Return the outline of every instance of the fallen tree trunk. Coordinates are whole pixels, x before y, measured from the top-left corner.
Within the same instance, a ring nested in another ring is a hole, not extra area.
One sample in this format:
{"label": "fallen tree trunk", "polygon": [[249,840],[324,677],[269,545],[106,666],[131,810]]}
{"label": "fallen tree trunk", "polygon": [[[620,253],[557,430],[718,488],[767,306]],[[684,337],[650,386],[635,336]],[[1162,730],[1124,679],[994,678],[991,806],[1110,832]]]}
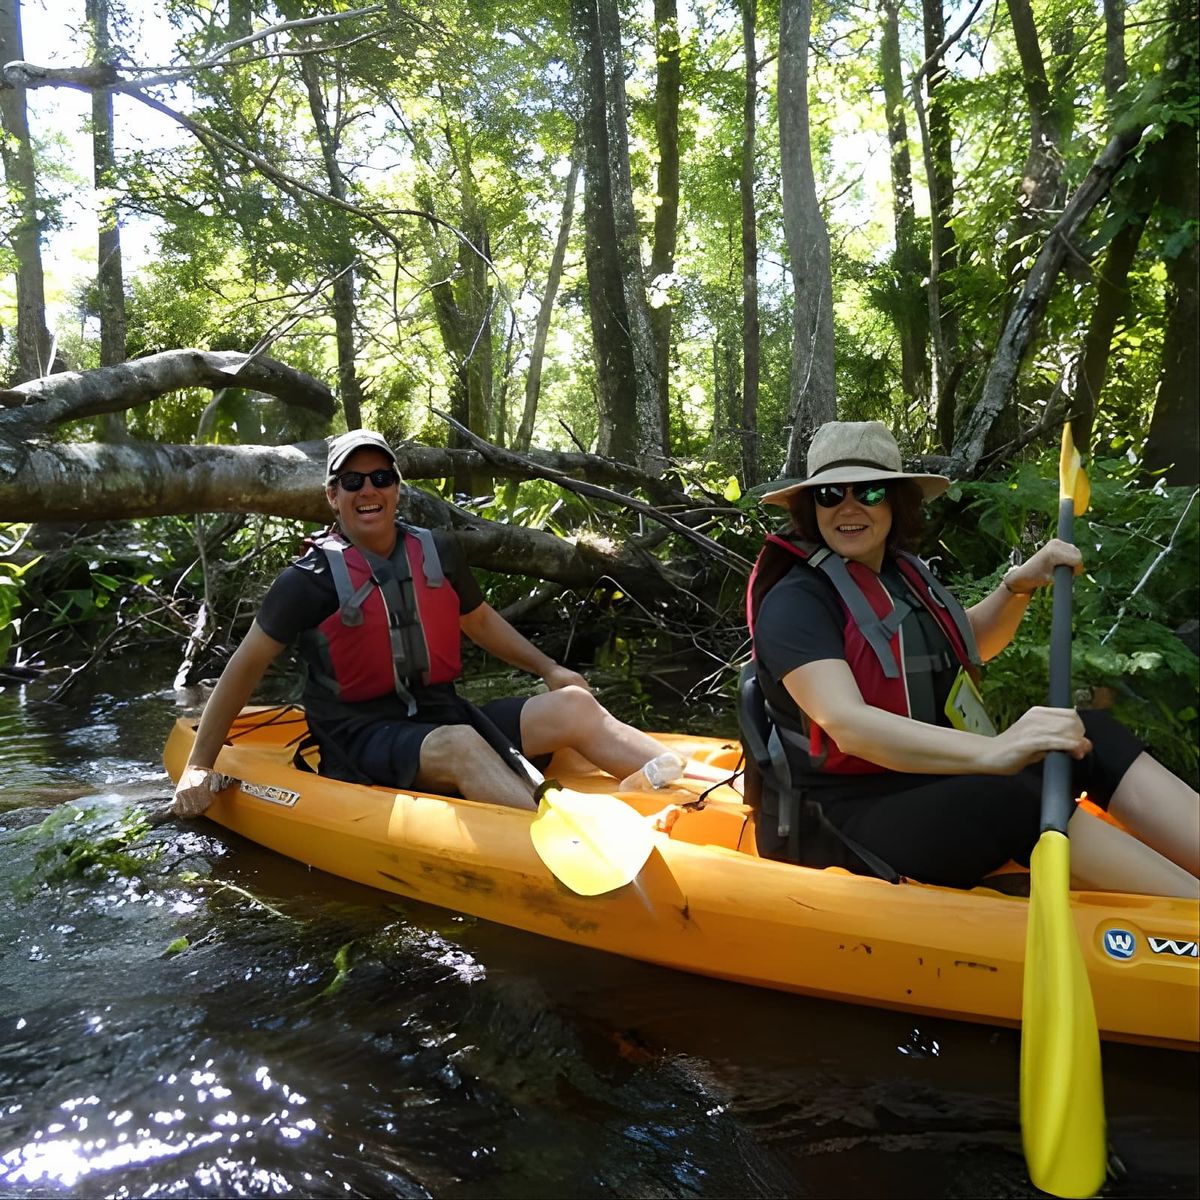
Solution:
{"label": "fallen tree trunk", "polygon": [[[190,445],[130,442],[114,444],[53,441],[53,428],[66,422],[130,408],[184,387],[250,387],[328,417],[334,412],[334,399],[326,385],[273,359],[229,353],[180,350],[93,371],[53,375],[0,393],[0,522],[99,521],[214,512],[272,515],[323,524],[330,518],[324,491],[325,441],[319,440],[284,446]],[[606,539],[564,539],[543,531],[484,520],[418,488],[403,488],[401,515],[418,524],[457,530],[471,564],[484,569],[526,575],[567,586],[589,585],[607,574],[620,586],[647,597],[663,596],[689,584],[690,576],[667,567],[649,551],[647,538],[618,545]],[[514,480],[549,475],[564,479],[582,476],[644,490],[666,505],[694,510],[697,501],[673,481],[658,479],[632,466],[596,456],[535,451],[524,458],[510,457],[499,470],[490,459],[496,449],[482,442],[480,450],[455,450],[404,443],[396,445],[398,464],[406,479],[447,478],[468,464]]]}

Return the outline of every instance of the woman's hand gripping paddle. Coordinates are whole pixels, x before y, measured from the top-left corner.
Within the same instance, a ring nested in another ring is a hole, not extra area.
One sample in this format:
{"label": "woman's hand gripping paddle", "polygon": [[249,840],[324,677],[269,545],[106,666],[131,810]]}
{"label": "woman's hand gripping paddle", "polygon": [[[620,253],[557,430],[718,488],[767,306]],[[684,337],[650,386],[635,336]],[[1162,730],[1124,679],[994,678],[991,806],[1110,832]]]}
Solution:
{"label": "woman's hand gripping paddle", "polygon": [[474,728],[529,787],[539,807],[530,829],[534,849],[553,875],[572,891],[585,896],[601,895],[630,883],[638,875],[654,847],[654,837],[648,820],[610,795],[582,793],[562,788],[555,780],[546,780],[479,707],[462,702]]}
{"label": "woman's hand gripping paddle", "polygon": [[[1031,859],[1031,880],[1023,990],[1020,1085],[1020,1109],[1023,1145],[1030,1178],[1038,1188],[1059,1197],[1091,1197],[1105,1180],[1107,1157],[1099,1037],[1089,980],[1070,910],[1068,822],[1073,811],[1070,757],[1064,752],[1052,752],[1044,761],[1041,834]],[[1063,564],[1055,567],[1049,678],[1049,705],[1070,708],[1072,568]],[[1059,539],[1072,543],[1074,516],[1085,511],[1091,493],[1067,424],[1064,428],[1060,462]]]}

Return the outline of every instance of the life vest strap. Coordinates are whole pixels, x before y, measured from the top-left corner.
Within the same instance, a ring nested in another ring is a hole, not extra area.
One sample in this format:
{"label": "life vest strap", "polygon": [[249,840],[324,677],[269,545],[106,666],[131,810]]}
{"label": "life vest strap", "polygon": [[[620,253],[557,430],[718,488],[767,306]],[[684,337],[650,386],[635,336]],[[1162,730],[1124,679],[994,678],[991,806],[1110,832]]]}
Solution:
{"label": "life vest strap", "polygon": [[[896,603],[886,618],[879,618],[860,586],[853,578],[844,559],[840,555],[829,554],[820,558],[817,566],[832,582],[841,600],[848,608],[851,618],[873,651],[886,678],[895,679],[900,677],[901,669],[891,644],[892,638],[899,627],[899,620],[890,629],[888,622],[898,614],[901,620],[905,614],[900,612]],[[809,561],[815,561],[818,556],[814,555]]]}

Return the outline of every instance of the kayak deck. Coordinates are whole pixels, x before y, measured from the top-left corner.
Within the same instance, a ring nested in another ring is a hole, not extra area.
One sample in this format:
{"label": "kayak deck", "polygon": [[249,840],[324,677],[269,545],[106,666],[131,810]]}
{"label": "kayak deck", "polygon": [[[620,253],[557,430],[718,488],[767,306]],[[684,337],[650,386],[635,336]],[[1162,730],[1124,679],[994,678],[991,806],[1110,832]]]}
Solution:
{"label": "kayak deck", "polygon": [[[531,812],[440,796],[344,783],[298,770],[292,763],[295,745],[308,729],[301,710],[244,709],[217,761],[217,769],[243,783],[220,795],[205,815],[253,841],[333,875],[520,929],[690,972],[788,991],[927,1014],[1006,1025],[1019,1024],[1027,900],[983,888],[961,891],[908,882],[896,885],[835,869],[816,870],[757,858],[750,811],[732,789],[719,785],[698,808],[686,808],[669,833],[657,833],[650,858],[632,884],[601,896],[579,897],[557,881],[536,855],[530,837]],[[1091,979],[1102,1036],[1196,1050],[1200,1041],[1200,906],[1197,902],[1105,893],[1073,893],[1072,909]],[[732,772],[740,755],[737,745],[710,738],[655,734],[678,752]],[[611,793],[616,783],[573,754],[559,754],[546,773],[576,791]],[[689,780],[686,788],[617,795],[640,813],[655,813],[668,803],[686,804],[711,785]],[[178,779],[194,741],[195,721],[177,721],[163,758],[171,778]]]}

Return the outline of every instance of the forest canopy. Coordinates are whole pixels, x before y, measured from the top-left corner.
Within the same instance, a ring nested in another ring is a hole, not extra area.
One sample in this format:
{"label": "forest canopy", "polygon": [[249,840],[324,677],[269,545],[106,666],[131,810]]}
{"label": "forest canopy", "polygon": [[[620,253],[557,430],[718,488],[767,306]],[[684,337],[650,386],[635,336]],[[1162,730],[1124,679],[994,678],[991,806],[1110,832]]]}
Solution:
{"label": "forest canopy", "polygon": [[[5,237],[0,244],[0,517],[12,552],[0,580],[15,597],[37,539],[24,522],[231,513],[319,520],[320,437],[348,426],[371,425],[403,447],[411,517],[461,530],[475,565],[570,589],[609,579],[652,600],[683,593],[729,617],[763,526],[753,491],[776,476],[801,474],[810,435],[824,419],[881,419],[909,456],[962,481],[937,530],[949,572],[981,579],[993,568],[950,546],[988,496],[996,522],[1010,519],[997,496],[1052,444],[1064,419],[1112,482],[1112,523],[1152,522],[1156,547],[1194,571],[1200,365],[1197,360],[1197,14],[1187,0],[975,0],[973,4],[714,0],[374,3],[0,0]],[[1112,595],[1138,584],[1148,546],[1126,552]],[[1191,613],[1175,593],[1154,616],[1169,632]],[[1040,526],[1007,529],[1027,551]]]}

